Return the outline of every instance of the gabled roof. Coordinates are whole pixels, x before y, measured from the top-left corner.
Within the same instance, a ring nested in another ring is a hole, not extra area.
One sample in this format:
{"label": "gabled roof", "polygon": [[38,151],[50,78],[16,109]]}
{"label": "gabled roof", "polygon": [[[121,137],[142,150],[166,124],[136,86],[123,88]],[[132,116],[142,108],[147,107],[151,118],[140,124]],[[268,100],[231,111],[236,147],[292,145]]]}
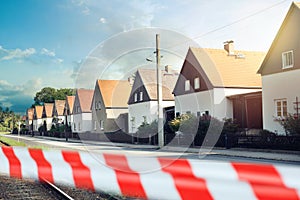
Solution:
{"label": "gabled roof", "polygon": [[[268,61],[270,56],[275,48],[275,47],[277,44],[281,35],[285,29],[286,26],[292,15],[292,14],[295,10],[296,9],[300,14],[300,2],[293,2],[290,7],[288,12],[279,30],[276,35],[274,40],[273,41],[269,50],[259,69],[257,72],[258,73],[263,75],[263,70],[266,65],[267,61]],[[299,30],[300,25],[298,25],[297,29]],[[300,16],[300,15],[298,16],[299,18]],[[298,37],[297,39],[299,39]]]}
{"label": "gabled roof", "polygon": [[189,50],[193,54],[211,83],[215,87],[255,87],[253,88],[261,87],[261,77],[256,72],[263,60],[265,53],[261,52],[245,51],[235,50],[235,55],[228,55],[227,51],[223,49],[217,49],[195,48],[191,47]]}
{"label": "gabled roof", "polygon": [[66,102],[65,100],[55,100],[54,105],[54,109],[55,107],[56,113],[55,110],[53,114],[55,113],[59,116],[63,116],[64,114],[64,110]]}
{"label": "gabled roof", "polygon": [[91,112],[91,107],[92,99],[94,91],[95,90],[85,89],[77,89],[76,94],[78,98],[79,103],[81,110],[81,112]]}
{"label": "gabled roof", "polygon": [[41,119],[42,118],[43,110],[43,106],[37,105],[34,107],[34,111],[35,113],[36,119]]}
{"label": "gabled roof", "polygon": [[[138,73],[149,96],[150,100],[157,100],[157,77],[156,70],[154,69],[138,69],[137,73]],[[162,71],[162,88],[163,100],[174,100],[174,97],[172,93],[179,75],[179,72],[175,70],[170,70],[172,71],[167,73],[167,72],[163,70]]]}
{"label": "gabled roof", "polygon": [[29,120],[33,120],[34,112],[34,108],[28,108],[26,113],[27,115],[27,119]]}
{"label": "gabled roof", "polygon": [[100,92],[101,92],[105,107],[128,107],[127,102],[128,99],[130,94],[131,88],[130,83],[126,80],[97,80],[98,88],[99,86]]}
{"label": "gabled roof", "polygon": [[44,116],[48,118],[51,118],[53,115],[53,109],[54,103],[44,103]]}
{"label": "gabled roof", "polygon": [[74,113],[73,112],[73,108],[75,99],[75,96],[67,96],[66,99],[66,105],[69,109],[70,114]]}

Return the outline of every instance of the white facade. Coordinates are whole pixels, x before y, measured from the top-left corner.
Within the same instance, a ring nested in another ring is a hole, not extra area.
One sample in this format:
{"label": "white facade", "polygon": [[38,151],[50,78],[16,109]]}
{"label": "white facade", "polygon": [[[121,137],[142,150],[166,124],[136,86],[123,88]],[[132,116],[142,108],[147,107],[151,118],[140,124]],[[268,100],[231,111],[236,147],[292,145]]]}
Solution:
{"label": "white facade", "polygon": [[43,124],[43,120],[41,119],[34,119],[33,122],[33,131],[38,131],[38,128],[42,126]]}
{"label": "white facade", "polygon": [[80,113],[78,114],[74,114],[73,117],[73,121],[74,119],[72,126],[72,132],[82,133],[87,132],[92,130],[92,113]]}
{"label": "white facade", "polygon": [[52,126],[52,122],[53,118],[52,117],[50,118],[43,118],[42,121],[43,125],[45,120],[46,123],[46,127],[48,132],[50,130]]}
{"label": "white facade", "polygon": [[227,97],[232,95],[243,94],[254,92],[261,91],[261,89],[252,89],[218,88],[214,88],[214,89],[206,91],[176,96],[175,97],[175,113],[185,114],[186,113],[191,113],[197,116],[201,115],[208,111],[210,115],[220,120],[224,118],[233,118],[233,106],[231,101]]}
{"label": "white facade", "polygon": [[296,70],[278,73],[270,75],[266,75],[262,76],[263,92],[262,91],[263,103],[263,125],[264,129],[280,134],[286,134],[279,122],[280,118],[277,113],[276,101],[281,100],[286,100],[287,104],[287,113],[292,115],[297,112],[294,108],[294,102],[296,101],[296,97],[300,98],[300,78],[299,80],[300,74],[300,69]]}
{"label": "white facade", "polygon": [[[74,114],[70,115],[67,115],[67,121],[68,125],[72,127],[73,125],[74,120],[73,117],[74,119],[73,115]],[[72,130],[73,130],[73,129],[72,128]]]}
{"label": "white facade", "polygon": [[[155,120],[157,120],[157,101],[146,101],[148,102],[144,102],[132,104],[128,106],[129,115],[128,116],[128,121],[129,133],[135,133],[138,129],[139,126],[146,120],[149,124]],[[173,101],[165,101],[161,102],[163,103],[162,107],[164,108],[168,107],[175,106],[175,102]]]}

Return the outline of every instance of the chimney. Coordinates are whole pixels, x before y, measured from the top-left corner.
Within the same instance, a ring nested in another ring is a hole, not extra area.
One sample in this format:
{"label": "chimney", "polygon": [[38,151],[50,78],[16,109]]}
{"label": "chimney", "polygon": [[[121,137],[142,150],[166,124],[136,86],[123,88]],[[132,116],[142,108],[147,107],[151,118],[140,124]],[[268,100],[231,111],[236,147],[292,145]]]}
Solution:
{"label": "chimney", "polygon": [[172,67],[170,65],[166,65],[165,68],[165,72],[168,73],[172,73]]}
{"label": "chimney", "polygon": [[134,86],[133,85],[135,78],[135,73],[133,76],[132,74],[129,78],[128,76],[128,81],[130,85],[130,86]]}
{"label": "chimney", "polygon": [[232,40],[224,42],[224,48],[228,53],[228,55],[234,55],[234,43],[233,45],[234,41]]}

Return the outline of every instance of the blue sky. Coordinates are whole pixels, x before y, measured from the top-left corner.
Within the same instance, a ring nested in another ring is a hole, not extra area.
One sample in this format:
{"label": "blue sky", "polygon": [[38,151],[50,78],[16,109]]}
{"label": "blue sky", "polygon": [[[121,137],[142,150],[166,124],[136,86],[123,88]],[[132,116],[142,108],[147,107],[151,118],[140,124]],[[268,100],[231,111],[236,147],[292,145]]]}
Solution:
{"label": "blue sky", "polygon": [[[236,49],[249,50],[267,51],[291,4],[291,0],[282,1],[278,0],[232,0],[225,3],[221,0],[148,0],[110,0],[0,0],[0,102],[0,106],[9,107],[17,112],[24,112],[33,102],[33,95],[43,87],[48,86],[57,88],[68,87],[93,87],[96,78],[124,78],[139,66],[147,64],[144,58],[150,56],[155,46],[155,32],[160,32],[162,45],[166,49],[164,64],[171,64],[180,68],[180,62],[184,56],[189,45],[196,45],[209,48],[223,48],[223,41],[234,40]],[[172,53],[177,56],[167,56]],[[142,44],[142,40],[149,43]],[[175,46],[176,50],[169,50]]]}

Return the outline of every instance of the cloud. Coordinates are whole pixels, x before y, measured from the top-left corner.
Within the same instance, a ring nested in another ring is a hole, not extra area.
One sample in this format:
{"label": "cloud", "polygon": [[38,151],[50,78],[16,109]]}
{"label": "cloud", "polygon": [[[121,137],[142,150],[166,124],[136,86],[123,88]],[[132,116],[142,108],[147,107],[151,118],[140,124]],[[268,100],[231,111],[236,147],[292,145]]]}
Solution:
{"label": "cloud", "polygon": [[85,7],[82,11],[83,14],[86,15],[90,15],[90,9],[87,7]]}
{"label": "cloud", "polygon": [[181,67],[189,46],[197,47],[196,43],[182,34],[173,31],[155,28],[144,28],[142,29],[138,29],[122,33],[114,36],[100,44],[87,56],[85,60],[75,63],[74,72],[72,76],[75,82],[76,87],[81,88],[93,88],[96,79],[127,79],[130,74],[134,73],[136,69],[142,66],[150,65],[154,67],[156,63],[150,63],[146,61],[146,58],[151,57],[155,61],[155,54],[153,53],[155,49],[155,34],[159,33],[161,36],[161,55],[163,55],[161,62],[162,66],[171,65],[178,70]]}
{"label": "cloud", "polygon": [[99,20],[100,23],[104,24],[108,23],[107,22],[106,18],[101,17]]}
{"label": "cloud", "polygon": [[54,57],[56,55],[54,51],[51,51],[45,48],[42,48],[41,52],[39,52],[43,55],[46,55],[52,57]]}
{"label": "cloud", "polygon": [[0,106],[4,107],[8,107],[16,112],[23,113],[26,111],[26,108],[30,107],[33,102],[33,97],[37,91],[41,88],[41,79],[31,79],[33,80],[28,80],[28,81],[21,85],[14,85],[4,80],[0,80]]}
{"label": "cloud", "polygon": [[36,54],[36,50],[34,48],[30,48],[23,50],[19,49],[19,48],[11,50],[5,49],[1,46],[0,47],[0,61],[6,60],[21,59],[29,57],[35,54]]}

